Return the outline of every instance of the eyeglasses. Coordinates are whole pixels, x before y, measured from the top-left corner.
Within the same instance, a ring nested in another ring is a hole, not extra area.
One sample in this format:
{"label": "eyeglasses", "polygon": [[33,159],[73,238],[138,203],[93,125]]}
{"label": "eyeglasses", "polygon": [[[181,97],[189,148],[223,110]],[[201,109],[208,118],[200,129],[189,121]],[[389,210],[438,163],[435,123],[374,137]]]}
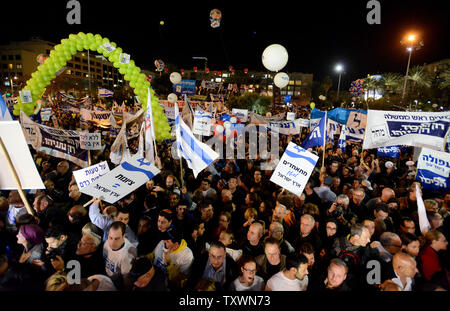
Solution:
{"label": "eyeglasses", "polygon": [[255,274],[257,270],[256,269],[254,270],[247,269],[244,267],[243,266],[243,270],[251,274]]}

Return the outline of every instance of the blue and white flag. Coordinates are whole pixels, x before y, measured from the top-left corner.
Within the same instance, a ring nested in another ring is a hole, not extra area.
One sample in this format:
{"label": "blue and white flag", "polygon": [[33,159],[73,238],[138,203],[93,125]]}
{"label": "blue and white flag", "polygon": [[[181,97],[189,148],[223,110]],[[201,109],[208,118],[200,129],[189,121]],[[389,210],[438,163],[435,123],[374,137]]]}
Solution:
{"label": "blue and white flag", "polygon": [[393,158],[399,158],[400,156],[400,147],[398,146],[390,146],[386,147],[381,147],[377,148],[377,157],[380,158],[384,158],[388,157]]}
{"label": "blue and white flag", "polygon": [[13,121],[8,108],[5,101],[4,100],[2,95],[0,92],[0,121]]}
{"label": "blue and white flag", "polygon": [[322,118],[319,123],[310,133],[303,143],[303,148],[306,149],[316,146],[322,146],[325,144],[324,139],[326,136],[326,125],[327,115],[325,112],[325,114]]}
{"label": "blue and white flag", "polygon": [[342,129],[339,137],[338,144],[338,148],[340,148],[345,154],[346,150],[346,125],[342,125]]}
{"label": "blue and white flag", "polygon": [[193,171],[195,178],[201,171],[207,167],[220,156],[207,145],[201,142],[195,138],[193,133],[180,117],[177,103],[175,103],[175,121],[177,154],[181,158],[185,158],[188,165]]}
{"label": "blue and white flag", "polygon": [[104,88],[98,88],[98,96],[101,97],[108,97],[113,96],[114,92]]}
{"label": "blue and white flag", "polygon": [[148,93],[146,110],[145,121],[145,157],[149,162],[154,163],[154,157],[155,159],[154,151],[154,147],[153,143],[155,135],[154,132],[154,126],[152,110],[150,88],[148,88]]}
{"label": "blue and white flag", "polygon": [[444,193],[450,189],[450,154],[446,152],[442,152],[426,148],[422,148],[422,150],[419,156],[417,166],[417,172],[416,179],[420,181],[422,185],[424,190],[428,191]]}

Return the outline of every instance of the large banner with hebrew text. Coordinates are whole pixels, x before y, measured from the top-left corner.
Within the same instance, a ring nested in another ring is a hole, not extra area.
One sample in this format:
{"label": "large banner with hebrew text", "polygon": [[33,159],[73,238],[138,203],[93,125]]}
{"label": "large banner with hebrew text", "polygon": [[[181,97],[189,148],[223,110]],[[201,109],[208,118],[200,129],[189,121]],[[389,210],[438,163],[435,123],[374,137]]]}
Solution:
{"label": "large banner with hebrew text", "polygon": [[363,145],[363,149],[368,149],[387,146],[400,145],[404,145],[429,148],[435,150],[444,151],[446,135],[449,129],[450,115],[450,111],[442,112],[404,112],[390,111],[368,110],[367,123]]}

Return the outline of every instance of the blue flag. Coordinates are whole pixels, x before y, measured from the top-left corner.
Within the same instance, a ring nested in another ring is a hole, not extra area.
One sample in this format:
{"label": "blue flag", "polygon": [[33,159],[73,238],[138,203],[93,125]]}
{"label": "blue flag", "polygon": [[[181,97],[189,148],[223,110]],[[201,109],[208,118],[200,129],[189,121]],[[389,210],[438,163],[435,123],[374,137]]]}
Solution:
{"label": "blue flag", "polygon": [[377,148],[377,157],[382,158],[388,157],[395,158],[399,158],[400,156],[400,147],[398,146],[389,146],[387,147],[381,147]]}
{"label": "blue flag", "polygon": [[338,148],[340,148],[345,154],[346,150],[346,126],[344,125],[342,125],[342,127],[340,135],[338,142]]}
{"label": "blue flag", "polygon": [[308,136],[303,143],[302,148],[307,149],[316,146],[323,146],[324,144],[324,139],[326,136],[326,121],[327,117],[326,112],[325,114],[322,118],[317,126],[310,132]]}

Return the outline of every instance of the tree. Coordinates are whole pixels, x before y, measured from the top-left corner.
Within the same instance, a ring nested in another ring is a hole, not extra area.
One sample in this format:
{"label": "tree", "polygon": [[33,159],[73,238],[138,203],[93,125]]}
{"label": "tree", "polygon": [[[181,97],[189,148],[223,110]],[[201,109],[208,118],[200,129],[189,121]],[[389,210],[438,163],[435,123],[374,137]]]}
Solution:
{"label": "tree", "polygon": [[450,70],[448,70],[444,72],[440,76],[442,80],[440,84],[439,83],[439,88],[443,89],[448,88],[450,88]]}
{"label": "tree", "polygon": [[241,109],[246,109],[252,111],[256,111],[261,114],[262,114],[270,110],[270,107],[272,103],[272,97],[264,96],[260,96],[255,93],[245,93],[240,96],[231,96],[225,104],[230,111],[234,108]]}
{"label": "tree", "polygon": [[399,74],[395,73],[387,73],[382,75],[382,81],[384,88],[386,94],[390,94],[395,92],[398,88],[401,82],[402,78]]}
{"label": "tree", "polygon": [[415,86],[421,87],[430,88],[432,83],[430,75],[422,68],[424,67],[416,66],[411,69],[410,75],[408,77],[409,80],[413,81],[412,92],[414,91]]}

